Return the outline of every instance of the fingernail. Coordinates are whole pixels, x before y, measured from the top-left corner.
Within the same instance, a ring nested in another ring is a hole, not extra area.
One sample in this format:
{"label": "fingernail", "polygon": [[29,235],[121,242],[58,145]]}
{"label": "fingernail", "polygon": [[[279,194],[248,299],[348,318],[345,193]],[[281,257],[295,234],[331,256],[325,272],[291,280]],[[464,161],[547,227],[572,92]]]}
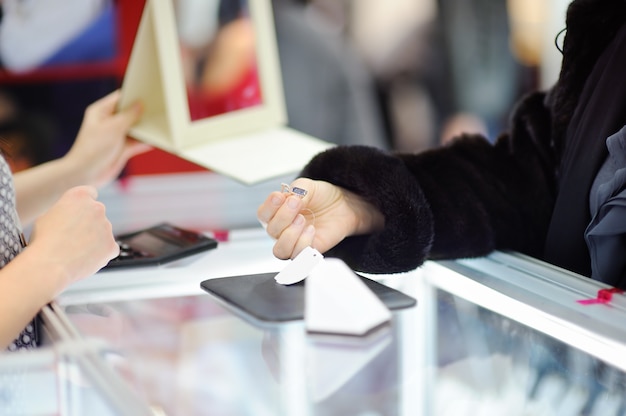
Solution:
{"label": "fingernail", "polygon": [[304,215],[298,214],[294,220],[293,223],[295,225],[302,225],[305,221]]}
{"label": "fingernail", "polygon": [[282,198],[278,197],[279,196],[275,196],[271,199],[271,203],[275,206],[277,206],[281,205],[282,201]]}
{"label": "fingernail", "polygon": [[300,202],[298,198],[294,197],[289,197],[287,200],[287,204],[289,208],[294,209],[298,208]]}

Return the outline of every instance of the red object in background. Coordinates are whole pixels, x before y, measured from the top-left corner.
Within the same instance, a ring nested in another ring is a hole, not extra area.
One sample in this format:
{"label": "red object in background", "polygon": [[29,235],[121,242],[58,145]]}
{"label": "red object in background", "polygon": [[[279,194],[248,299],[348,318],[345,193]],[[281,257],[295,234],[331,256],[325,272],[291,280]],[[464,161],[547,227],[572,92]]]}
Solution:
{"label": "red object in background", "polygon": [[123,174],[127,176],[146,175],[153,174],[176,173],[202,171],[207,171],[207,169],[159,149],[154,149],[134,157],[128,162]]}
{"label": "red object in background", "polygon": [[[124,172],[126,176],[183,172],[206,171],[206,169],[193,163],[166,152],[159,149],[155,149],[140,155],[136,156],[129,161]],[[121,32],[120,41],[120,47],[123,57],[123,67],[120,73],[120,80],[123,79],[123,75],[127,65],[133,45],[137,30],[142,14],[145,0],[119,0],[120,8],[120,28]]]}
{"label": "red object in background", "polygon": [[[206,169],[200,166],[159,149],[155,149],[140,155],[136,156],[129,161],[124,172],[126,176],[170,173],[183,172],[206,171]],[[121,42],[120,46],[124,56],[124,70],[125,70],[133,45],[138,26],[142,13],[145,1],[143,0],[120,0],[121,10],[120,14]],[[123,78],[123,70],[120,77]]]}
{"label": "red object in background", "polygon": [[256,66],[249,66],[243,73],[240,79],[235,80],[233,85],[228,90],[217,92],[207,92],[203,91],[201,85],[197,88],[188,88],[187,91],[191,121],[199,120],[226,113],[239,109],[251,107],[262,104],[262,100],[257,69]]}
{"label": "red object in background", "polygon": [[[244,108],[255,106],[262,103],[260,84],[257,68],[256,53],[248,54],[250,51],[244,48],[244,55],[236,54],[241,59],[236,71],[231,71],[227,79],[221,78],[219,88],[206,87],[201,84],[193,87],[188,85],[186,89],[190,116],[190,121],[200,120]],[[155,174],[173,172],[187,172],[207,169],[161,150],[155,150],[129,160],[126,171],[126,175]],[[248,23],[240,19],[231,25],[225,35],[220,37],[219,45],[225,45],[225,41],[240,43],[232,39],[239,39],[242,35],[246,41],[246,36],[250,34]],[[233,49],[225,49],[230,53]]]}
{"label": "red object in background", "polygon": [[213,238],[217,240],[219,242],[227,242],[229,239],[229,231],[227,230],[214,230],[213,233]]}

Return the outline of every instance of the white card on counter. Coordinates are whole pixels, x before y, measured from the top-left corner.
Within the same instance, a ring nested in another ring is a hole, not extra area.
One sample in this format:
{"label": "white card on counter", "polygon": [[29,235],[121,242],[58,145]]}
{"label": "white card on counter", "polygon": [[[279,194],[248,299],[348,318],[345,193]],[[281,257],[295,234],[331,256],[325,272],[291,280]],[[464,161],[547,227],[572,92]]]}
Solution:
{"label": "white card on counter", "polygon": [[289,285],[297,283],[305,279],[312,271],[324,258],[320,252],[311,247],[307,247],[300,253],[282,270],[274,277],[277,283],[285,285]]}
{"label": "white card on counter", "polygon": [[321,262],[312,270],[307,279],[305,289],[305,321],[307,330],[313,332],[354,335],[363,335],[391,319],[391,312],[385,305],[349,267],[341,259],[329,258]]}

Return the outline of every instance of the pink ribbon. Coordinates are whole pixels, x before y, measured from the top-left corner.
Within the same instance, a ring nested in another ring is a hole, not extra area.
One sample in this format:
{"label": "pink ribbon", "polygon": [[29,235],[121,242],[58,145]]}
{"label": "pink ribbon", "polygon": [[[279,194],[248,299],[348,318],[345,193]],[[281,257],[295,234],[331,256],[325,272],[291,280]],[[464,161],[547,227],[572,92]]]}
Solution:
{"label": "pink ribbon", "polygon": [[612,300],[613,294],[621,294],[625,292],[621,289],[615,288],[611,288],[609,289],[600,289],[597,293],[597,297],[593,299],[588,299],[578,300],[577,302],[584,305],[595,304],[608,304]]}

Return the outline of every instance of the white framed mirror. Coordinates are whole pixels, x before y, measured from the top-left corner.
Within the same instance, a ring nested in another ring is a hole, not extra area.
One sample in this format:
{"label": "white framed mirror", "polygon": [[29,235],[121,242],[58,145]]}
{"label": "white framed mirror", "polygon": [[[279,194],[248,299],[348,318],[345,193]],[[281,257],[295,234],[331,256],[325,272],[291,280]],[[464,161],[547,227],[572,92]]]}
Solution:
{"label": "white framed mirror", "polygon": [[314,155],[333,145],[288,128],[270,0],[147,0],[122,85],[121,109],[140,99],[144,104],[144,116],[131,130],[131,136],[247,184],[251,184],[300,170]]}

